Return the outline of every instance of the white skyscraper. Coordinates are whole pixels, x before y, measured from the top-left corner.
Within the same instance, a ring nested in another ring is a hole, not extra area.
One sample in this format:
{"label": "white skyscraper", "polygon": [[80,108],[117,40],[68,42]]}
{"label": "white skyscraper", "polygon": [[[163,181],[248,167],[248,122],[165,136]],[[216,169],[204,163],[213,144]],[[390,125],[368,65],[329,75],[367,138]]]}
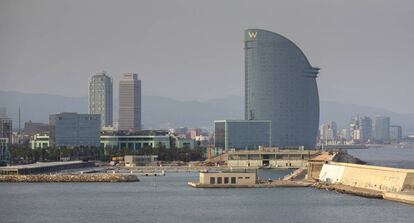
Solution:
{"label": "white skyscraper", "polygon": [[138,74],[127,73],[122,75],[119,84],[119,130],[128,131],[132,131],[141,130],[141,80],[138,79]]}
{"label": "white skyscraper", "polygon": [[113,88],[112,79],[103,72],[102,73],[98,73],[90,78],[89,85],[89,98],[88,103],[89,105],[88,110],[89,114],[100,114],[101,118],[101,127],[106,126],[112,126],[113,122]]}

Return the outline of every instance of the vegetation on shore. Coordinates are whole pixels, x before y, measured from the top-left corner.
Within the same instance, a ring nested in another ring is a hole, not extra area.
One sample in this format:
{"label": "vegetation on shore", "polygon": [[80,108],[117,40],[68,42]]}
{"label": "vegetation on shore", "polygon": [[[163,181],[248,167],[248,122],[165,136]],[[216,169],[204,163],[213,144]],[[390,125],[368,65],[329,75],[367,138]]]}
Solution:
{"label": "vegetation on shore", "polygon": [[13,164],[24,163],[34,163],[40,161],[49,161],[72,160],[87,160],[106,161],[110,161],[113,156],[136,155],[158,155],[158,161],[182,161],[184,162],[204,160],[205,148],[198,148],[194,149],[184,148],[167,148],[163,147],[151,148],[150,147],[137,150],[133,150],[125,148],[84,147],[64,148],[52,148],[54,147],[32,149],[27,145],[13,145],[10,150],[11,156],[11,161]]}

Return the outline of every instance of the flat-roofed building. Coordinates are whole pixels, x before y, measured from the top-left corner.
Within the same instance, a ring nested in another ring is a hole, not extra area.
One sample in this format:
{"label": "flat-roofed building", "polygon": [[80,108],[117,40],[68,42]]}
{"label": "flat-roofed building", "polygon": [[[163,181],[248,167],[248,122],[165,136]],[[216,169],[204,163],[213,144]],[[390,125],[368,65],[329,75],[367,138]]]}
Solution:
{"label": "flat-roofed building", "polygon": [[216,148],[231,149],[231,148],[238,149],[256,149],[260,146],[269,147],[271,144],[271,121],[267,120],[215,120],[214,123],[215,132],[214,137],[214,144]]}
{"label": "flat-roofed building", "polygon": [[118,129],[124,131],[134,131],[141,130],[141,80],[138,79],[138,74],[131,73],[127,73],[122,75],[119,84],[119,118]]}
{"label": "flat-roofed building", "polygon": [[126,167],[143,166],[152,164],[156,164],[158,157],[157,155],[125,155],[124,158],[125,165]]}
{"label": "flat-roofed building", "polygon": [[260,167],[283,168],[298,168],[305,167],[309,159],[319,154],[321,152],[318,150],[306,150],[302,147],[303,148],[261,148],[257,150],[239,150],[231,151],[227,153],[228,157],[227,161],[227,165],[231,167]]}
{"label": "flat-roofed building", "polygon": [[87,114],[69,113],[65,112],[63,113],[50,115],[49,120],[49,124],[51,127],[50,136],[50,140],[51,146],[60,147],[100,147],[100,115],[96,114]]}
{"label": "flat-roofed building", "polygon": [[32,149],[36,149],[41,148],[39,149],[46,148],[50,147],[50,138],[48,134],[36,134],[32,136],[31,137],[29,143]]}
{"label": "flat-roofed building", "polygon": [[4,167],[0,167],[0,175],[20,175],[35,174],[55,172],[71,169],[76,169],[90,167],[94,167],[96,163],[92,162],[76,161],[68,161],[66,162],[39,162],[31,164],[11,166]]}
{"label": "flat-roofed building", "polygon": [[8,138],[0,138],[0,164],[3,163],[8,162],[10,159],[9,143]]}
{"label": "flat-roofed building", "polygon": [[181,148],[194,149],[195,147],[195,141],[194,139],[184,138],[180,136],[178,136],[172,135],[171,138],[172,142],[172,146],[176,148]]}
{"label": "flat-roofed building", "polygon": [[100,140],[101,146],[111,148],[120,148],[132,150],[138,150],[144,148],[155,148],[159,147],[170,148],[170,137],[167,135],[101,135]]}
{"label": "flat-roofed building", "polygon": [[205,172],[200,172],[199,177],[199,182],[189,182],[188,184],[193,187],[218,188],[224,188],[229,187],[227,188],[238,187],[253,187],[257,182],[257,176],[256,172],[242,171],[229,171],[217,172],[203,171]]}

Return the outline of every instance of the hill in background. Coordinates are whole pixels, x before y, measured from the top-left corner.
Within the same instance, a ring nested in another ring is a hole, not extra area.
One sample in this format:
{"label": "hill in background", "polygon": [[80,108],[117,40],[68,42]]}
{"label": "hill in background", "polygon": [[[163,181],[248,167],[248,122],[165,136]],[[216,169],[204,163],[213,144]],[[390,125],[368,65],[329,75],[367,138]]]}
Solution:
{"label": "hill in background", "polygon": [[[143,110],[142,118],[144,127],[148,129],[156,129],[182,126],[195,127],[204,127],[211,128],[214,120],[221,119],[243,119],[244,98],[240,96],[232,96],[204,101],[183,101],[161,96],[143,96],[142,101]],[[25,121],[31,120],[35,122],[48,122],[49,114],[58,113],[63,111],[85,113],[87,112],[87,97],[68,97],[45,94],[33,94],[14,92],[0,91],[0,107],[6,107],[8,112],[8,116],[12,118],[16,127],[18,118],[18,107],[21,106],[22,116],[22,126]],[[320,110],[320,121],[321,123],[333,120],[337,122],[340,128],[345,127],[353,115],[359,114],[373,117],[376,115],[383,115],[390,116],[392,124],[402,125],[405,133],[414,133],[414,114],[402,114],[383,109],[329,101],[321,101]],[[118,117],[118,100],[114,97],[114,118]]]}

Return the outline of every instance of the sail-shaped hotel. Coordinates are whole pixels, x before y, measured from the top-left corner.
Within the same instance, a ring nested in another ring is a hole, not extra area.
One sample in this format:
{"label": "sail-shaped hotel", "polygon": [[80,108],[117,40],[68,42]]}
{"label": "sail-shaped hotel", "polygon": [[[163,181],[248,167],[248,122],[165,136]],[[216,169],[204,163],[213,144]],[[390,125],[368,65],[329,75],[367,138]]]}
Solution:
{"label": "sail-shaped hotel", "polygon": [[272,146],[283,147],[296,147],[303,146],[306,148],[315,148],[319,121],[319,99],[316,79],[319,69],[312,66],[300,48],[288,39],[276,33],[259,29],[249,29],[245,31],[245,120],[271,120],[271,142]]}

